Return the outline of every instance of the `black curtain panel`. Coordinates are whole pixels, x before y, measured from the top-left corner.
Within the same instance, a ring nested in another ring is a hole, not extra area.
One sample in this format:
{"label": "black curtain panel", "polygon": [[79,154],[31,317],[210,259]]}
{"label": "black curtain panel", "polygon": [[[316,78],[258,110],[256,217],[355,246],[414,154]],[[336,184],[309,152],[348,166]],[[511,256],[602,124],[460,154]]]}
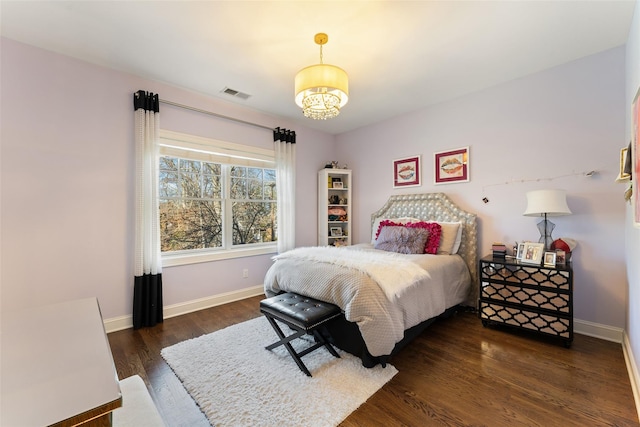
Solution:
{"label": "black curtain panel", "polygon": [[158,202],[156,192],[158,176],[157,154],[159,135],[159,98],[157,94],[149,93],[141,90],[134,94],[136,161],[135,249],[133,312],[133,325],[134,329],[153,326],[163,321],[163,306]]}

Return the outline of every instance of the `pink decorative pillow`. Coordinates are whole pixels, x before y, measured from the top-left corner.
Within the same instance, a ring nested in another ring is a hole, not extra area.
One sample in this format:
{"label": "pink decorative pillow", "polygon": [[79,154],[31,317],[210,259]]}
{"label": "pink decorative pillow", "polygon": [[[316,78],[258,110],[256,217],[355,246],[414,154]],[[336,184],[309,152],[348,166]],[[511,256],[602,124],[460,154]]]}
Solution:
{"label": "pink decorative pillow", "polygon": [[376,241],[380,235],[381,229],[385,226],[400,226],[410,228],[420,228],[428,230],[428,236],[423,253],[432,254],[436,254],[440,243],[442,227],[438,223],[432,222],[411,222],[404,224],[395,222],[391,220],[385,220],[381,221],[376,234]]}
{"label": "pink decorative pillow", "polygon": [[378,238],[374,246],[376,249],[405,254],[423,254],[429,232],[423,228],[399,226],[382,226]]}

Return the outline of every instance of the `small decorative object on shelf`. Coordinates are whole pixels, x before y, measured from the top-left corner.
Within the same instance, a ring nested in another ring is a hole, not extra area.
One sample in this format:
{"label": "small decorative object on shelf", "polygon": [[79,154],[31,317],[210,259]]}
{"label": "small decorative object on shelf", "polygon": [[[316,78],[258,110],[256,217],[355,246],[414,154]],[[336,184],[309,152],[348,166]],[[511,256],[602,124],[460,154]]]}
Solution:
{"label": "small decorative object on shelf", "polygon": [[[541,335],[559,338],[567,348],[571,345],[573,338],[573,272],[570,264],[550,266],[528,265],[517,260],[497,258],[490,255],[479,260],[480,287],[479,314],[484,326],[493,325],[506,325],[515,329],[531,331]],[[546,252],[545,262],[548,254],[556,256],[555,252]]]}
{"label": "small decorative object on shelf", "polygon": [[492,244],[492,248],[493,256],[496,257],[505,258],[506,256],[507,248],[506,250],[506,245],[500,242],[495,242]]}
{"label": "small decorative object on shelf", "polygon": [[556,250],[556,251],[560,250],[565,252],[565,262],[571,262],[572,254],[577,246],[577,241],[569,238],[564,237],[555,240],[551,246],[551,250]]}
{"label": "small decorative object on shelf", "polygon": [[330,232],[331,237],[342,237],[343,235],[343,231],[341,227],[331,227]]}

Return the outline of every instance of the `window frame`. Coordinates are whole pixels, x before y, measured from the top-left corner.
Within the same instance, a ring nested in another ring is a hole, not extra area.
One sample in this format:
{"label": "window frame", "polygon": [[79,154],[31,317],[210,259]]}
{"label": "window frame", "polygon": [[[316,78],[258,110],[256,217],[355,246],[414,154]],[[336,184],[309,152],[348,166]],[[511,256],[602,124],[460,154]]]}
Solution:
{"label": "window frame", "polygon": [[[158,161],[161,156],[170,156],[195,160],[222,163],[223,169],[230,169],[229,165],[275,169],[275,150],[271,150],[207,138],[166,130],[159,130],[160,147],[158,153]],[[233,245],[231,236],[228,232],[230,228],[230,221],[223,221],[223,244],[223,248],[207,248],[165,252],[161,253],[163,267],[175,266],[277,253],[277,242],[264,242],[241,245]],[[223,218],[228,218],[231,213],[232,200],[226,197],[230,194],[223,194],[222,202]],[[230,180],[230,174],[223,174],[223,180]],[[228,189],[228,182],[223,185]],[[228,243],[229,247],[224,247]]]}

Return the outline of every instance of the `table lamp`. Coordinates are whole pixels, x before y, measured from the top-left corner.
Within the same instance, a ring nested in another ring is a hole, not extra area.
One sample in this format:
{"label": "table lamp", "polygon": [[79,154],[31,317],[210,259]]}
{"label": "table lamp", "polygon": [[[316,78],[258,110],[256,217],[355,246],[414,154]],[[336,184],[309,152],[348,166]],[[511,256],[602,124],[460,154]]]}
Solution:
{"label": "table lamp", "polygon": [[563,190],[536,190],[527,192],[527,207],[523,215],[526,216],[543,216],[544,218],[537,226],[540,233],[539,243],[544,243],[545,250],[549,249],[553,241],[551,234],[556,225],[547,219],[548,216],[560,216],[572,214],[566,202],[566,192]]}

